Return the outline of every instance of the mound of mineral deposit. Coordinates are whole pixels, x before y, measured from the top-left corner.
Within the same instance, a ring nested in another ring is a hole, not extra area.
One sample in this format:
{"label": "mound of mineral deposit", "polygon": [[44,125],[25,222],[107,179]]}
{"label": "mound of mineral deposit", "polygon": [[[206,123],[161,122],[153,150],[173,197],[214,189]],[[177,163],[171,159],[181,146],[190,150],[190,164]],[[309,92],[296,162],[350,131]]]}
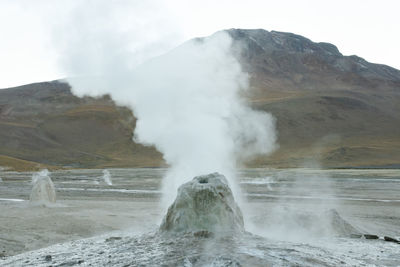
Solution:
{"label": "mound of mineral deposit", "polygon": [[208,232],[215,233],[240,232],[244,231],[244,227],[242,213],[235,201],[231,190],[225,177],[218,173],[214,173],[206,175],[198,176],[191,181],[184,184],[179,187],[177,196],[174,202],[169,208],[167,213],[160,227],[160,231],[179,232]]}
{"label": "mound of mineral deposit", "polygon": [[32,180],[33,186],[30,197],[30,201],[34,203],[39,203],[43,204],[50,203],[55,203],[56,201],[56,194],[54,185],[51,179],[47,170],[43,170],[37,173],[36,173],[32,176]]}

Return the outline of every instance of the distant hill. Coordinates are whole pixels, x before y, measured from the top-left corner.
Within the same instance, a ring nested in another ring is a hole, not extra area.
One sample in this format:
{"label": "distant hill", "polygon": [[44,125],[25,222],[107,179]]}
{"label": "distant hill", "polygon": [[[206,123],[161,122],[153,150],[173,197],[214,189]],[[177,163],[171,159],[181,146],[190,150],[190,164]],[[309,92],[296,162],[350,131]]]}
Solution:
{"label": "distant hill", "polygon": [[239,30],[233,29],[228,31],[235,41],[241,45],[243,53],[239,56],[244,68],[251,74],[252,88],[250,98],[255,108],[271,112],[277,119],[280,149],[272,157],[259,159],[258,164],[270,163],[274,165],[307,166],[316,164],[326,167],[345,167],[356,166],[371,167],[378,166],[383,167],[395,166],[400,167],[400,71],[388,66],[370,63],[357,56],[343,56],[334,45],[327,43],[315,43],[304,37],[295,34],[261,30]]}
{"label": "distant hill", "polygon": [[[302,36],[274,31],[230,29],[226,31],[234,38],[234,46],[241,46],[237,56],[246,72],[250,73],[251,89],[247,97],[254,108],[272,113],[277,119],[280,148],[273,155],[260,157],[246,164],[250,166],[295,167],[400,167],[400,71],[388,66],[370,63],[357,56],[343,56],[334,45],[327,43],[315,43]],[[100,99],[88,98],[78,98],[72,95],[67,84],[54,81],[0,90],[0,165],[22,170],[39,168],[44,166],[51,167],[148,167],[163,166],[162,155],[153,149],[131,142],[135,119],[127,108],[116,107],[107,95]]]}
{"label": "distant hill", "polygon": [[0,90],[0,166],[6,166],[21,170],[37,169],[43,167],[62,167],[83,168],[106,167],[144,167],[159,166],[163,164],[161,155],[155,149],[142,146],[132,142],[132,135],[135,124],[135,120],[130,110],[120,107],[116,107],[111,99],[107,95],[100,99],[88,98],[79,98],[71,94],[69,85],[55,81],[27,85],[14,88]]}

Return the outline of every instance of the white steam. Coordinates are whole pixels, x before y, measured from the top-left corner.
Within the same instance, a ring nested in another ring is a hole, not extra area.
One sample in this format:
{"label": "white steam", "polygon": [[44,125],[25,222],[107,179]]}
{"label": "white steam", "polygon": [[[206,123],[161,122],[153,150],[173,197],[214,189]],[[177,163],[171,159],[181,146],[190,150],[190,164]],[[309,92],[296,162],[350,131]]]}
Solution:
{"label": "white steam", "polygon": [[[127,38],[118,38],[114,32],[108,34],[89,31],[90,38],[85,37],[84,22],[80,33],[86,42],[76,43],[77,36],[75,31],[70,47],[67,40],[64,50],[66,58],[62,61],[66,70],[77,77],[68,80],[72,87],[73,93],[79,96],[88,95],[95,96],[109,94],[117,104],[124,105],[132,109],[137,120],[134,136],[135,141],[147,145],[154,145],[163,155],[170,168],[164,180],[166,203],[170,202],[175,195],[177,187],[195,176],[215,172],[223,173],[233,185],[237,163],[256,155],[270,153],[274,148],[275,141],[274,118],[269,114],[252,110],[239,95],[241,91],[248,89],[248,78],[231,52],[232,40],[226,32],[220,32],[208,38],[191,40],[162,56],[156,57],[138,65],[141,50],[128,49]],[[140,40],[140,32],[137,32],[136,40]],[[155,42],[150,42],[148,46],[152,47]],[[90,40],[95,40],[97,44],[92,44]]]}
{"label": "white steam", "polygon": [[31,203],[40,204],[47,205],[45,204],[55,203],[56,201],[56,194],[54,185],[50,177],[50,172],[46,169],[44,169],[39,172],[33,174],[32,177],[32,186],[33,184],[32,190],[30,195],[30,199]]}
{"label": "white steam", "polygon": [[104,170],[102,171],[103,173],[103,178],[104,182],[108,185],[112,185],[112,181],[110,172],[108,170]]}

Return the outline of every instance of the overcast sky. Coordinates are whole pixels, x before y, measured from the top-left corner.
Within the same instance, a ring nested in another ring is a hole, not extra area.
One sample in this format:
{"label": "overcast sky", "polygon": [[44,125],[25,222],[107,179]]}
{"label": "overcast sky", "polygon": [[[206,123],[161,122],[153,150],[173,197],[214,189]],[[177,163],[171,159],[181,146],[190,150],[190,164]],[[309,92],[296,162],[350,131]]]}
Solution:
{"label": "overcast sky", "polygon": [[[69,45],[70,36],[82,29],[89,37],[91,33],[108,29],[105,33],[138,54],[138,61],[150,55],[161,53],[190,38],[209,35],[219,30],[229,28],[261,28],[271,30],[290,32],[302,35],[316,42],[329,42],[335,44],[344,55],[357,55],[371,62],[384,64],[400,69],[400,33],[399,29],[400,23],[400,0],[339,0],[333,1],[311,0],[282,0],[210,1],[206,0],[200,1],[177,0],[167,1],[155,0],[151,1],[117,0],[113,1],[97,0],[76,0],[0,0],[0,88],[4,88],[34,82],[58,79],[67,76],[68,72],[60,65],[60,59],[64,56],[62,48]],[[88,38],[88,42],[97,40]]]}

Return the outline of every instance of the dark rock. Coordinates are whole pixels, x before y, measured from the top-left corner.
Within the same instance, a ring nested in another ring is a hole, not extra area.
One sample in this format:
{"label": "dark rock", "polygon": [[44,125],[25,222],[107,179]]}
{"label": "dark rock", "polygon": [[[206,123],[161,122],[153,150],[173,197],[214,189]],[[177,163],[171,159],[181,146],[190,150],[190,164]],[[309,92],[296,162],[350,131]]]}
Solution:
{"label": "dark rock", "polygon": [[52,261],[52,256],[50,255],[46,255],[45,257],[45,261]]}
{"label": "dark rock", "polygon": [[212,237],[215,235],[211,232],[207,231],[203,230],[204,231],[199,231],[194,233],[193,235],[196,237],[200,237],[207,238]]}
{"label": "dark rock", "polygon": [[360,238],[363,236],[360,234],[350,234],[350,238]]}
{"label": "dark rock", "polygon": [[368,234],[364,234],[365,239],[379,239],[379,236],[375,235]]}
{"label": "dark rock", "polygon": [[123,238],[121,237],[110,237],[108,238],[104,241],[109,242],[117,240],[121,240]]}
{"label": "dark rock", "polygon": [[385,236],[384,235],[384,240],[390,242],[400,243],[398,242],[400,241],[396,239],[391,237]]}
{"label": "dark rock", "polygon": [[241,267],[242,265],[239,261],[226,257],[220,256],[216,258],[215,258],[212,263],[211,265],[214,266],[228,266],[237,267]]}
{"label": "dark rock", "polygon": [[79,263],[77,262],[79,261],[66,261],[68,262],[64,262],[58,265],[59,266],[73,266]]}

